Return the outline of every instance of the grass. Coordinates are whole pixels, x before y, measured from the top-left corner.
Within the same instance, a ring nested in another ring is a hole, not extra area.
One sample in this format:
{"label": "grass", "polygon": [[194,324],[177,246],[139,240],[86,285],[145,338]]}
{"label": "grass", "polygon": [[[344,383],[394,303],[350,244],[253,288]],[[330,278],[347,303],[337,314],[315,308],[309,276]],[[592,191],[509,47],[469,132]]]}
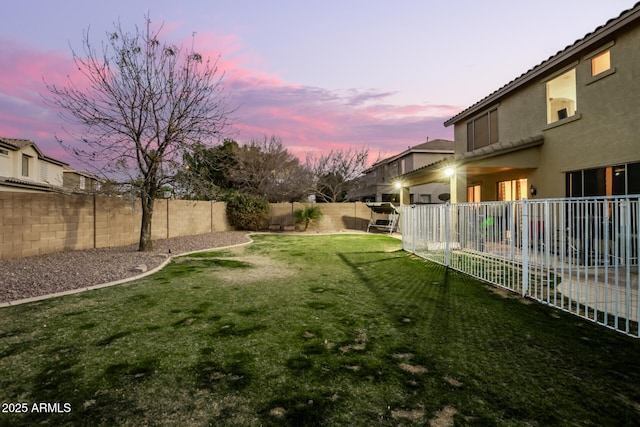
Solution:
{"label": "grass", "polygon": [[[291,236],[263,235],[249,246],[179,258],[160,272],[130,284],[0,309],[0,403],[28,403],[29,414],[0,413],[0,425],[104,425],[245,426],[272,425],[451,425],[541,426],[554,425],[640,425],[640,342],[559,311],[523,300],[467,277],[401,252],[399,241],[380,235]],[[33,403],[59,403],[60,413],[31,412]],[[64,414],[65,402],[71,410]]]}

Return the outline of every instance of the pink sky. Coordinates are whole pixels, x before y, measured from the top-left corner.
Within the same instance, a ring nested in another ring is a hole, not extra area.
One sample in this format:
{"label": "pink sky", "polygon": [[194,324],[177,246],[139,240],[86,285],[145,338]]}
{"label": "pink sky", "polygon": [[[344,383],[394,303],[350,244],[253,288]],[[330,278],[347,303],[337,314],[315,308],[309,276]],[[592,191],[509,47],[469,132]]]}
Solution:
{"label": "pink sky", "polygon": [[[108,4],[93,4],[72,0],[59,5],[31,0],[6,4],[0,23],[0,136],[33,139],[47,155],[75,164],[55,141],[55,136],[68,139],[58,114],[44,103],[41,95],[47,92],[43,81],[63,84],[68,74],[74,72],[69,45],[81,50],[82,31],[91,26],[91,38],[97,45],[118,18],[126,28],[142,24],[145,12],[165,23],[165,34],[170,40],[189,44],[194,31],[197,49],[206,57],[221,54],[220,65],[225,74],[224,83],[236,109],[230,136],[242,143],[274,134],[281,137],[286,146],[297,156],[340,148],[368,146],[374,157],[392,155],[426,140],[440,138],[453,139],[453,129],[443,127],[443,122],[634,4],[627,0],[568,0],[561,2],[547,0],[518,4],[504,0],[441,2],[406,1],[395,5],[357,0],[347,3],[330,0],[321,6],[284,0],[273,4],[221,1],[214,4],[189,0],[182,2],[131,0],[115,0]],[[539,28],[555,28],[560,30],[540,32]],[[33,14],[34,7],[40,7],[42,14]]]}

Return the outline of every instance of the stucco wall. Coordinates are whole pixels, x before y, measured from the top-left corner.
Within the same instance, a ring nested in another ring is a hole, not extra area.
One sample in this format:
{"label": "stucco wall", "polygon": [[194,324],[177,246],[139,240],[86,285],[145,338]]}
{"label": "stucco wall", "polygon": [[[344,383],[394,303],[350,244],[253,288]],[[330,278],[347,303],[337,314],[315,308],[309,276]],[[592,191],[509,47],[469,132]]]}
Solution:
{"label": "stucco wall", "polygon": [[[498,107],[499,142],[504,143],[517,141],[542,134],[545,142],[539,147],[470,162],[465,166],[470,172],[466,177],[461,172],[457,188],[458,201],[466,200],[466,185],[482,184],[482,200],[495,200],[496,182],[507,179],[527,178],[529,184],[537,188],[537,198],[565,197],[565,172],[640,161],[640,150],[638,146],[638,135],[640,87],[637,82],[640,70],[640,26],[630,29],[568,58],[544,75],[524,85],[514,92],[498,100],[482,112]],[[576,116],[554,124],[547,124],[546,111],[546,81],[572,68],[576,68],[576,95],[577,105]],[[612,69],[596,77],[591,76],[591,57],[602,49],[610,48]],[[455,125],[455,149],[458,154],[467,152],[467,119]],[[530,168],[533,156],[537,156],[538,168]],[[512,172],[499,172],[506,168],[513,168]]]}

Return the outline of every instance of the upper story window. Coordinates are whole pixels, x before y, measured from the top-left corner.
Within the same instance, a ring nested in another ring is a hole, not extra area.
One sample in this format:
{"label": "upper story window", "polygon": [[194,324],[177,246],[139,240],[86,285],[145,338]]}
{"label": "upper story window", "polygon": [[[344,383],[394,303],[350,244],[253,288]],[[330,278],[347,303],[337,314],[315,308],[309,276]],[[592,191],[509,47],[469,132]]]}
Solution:
{"label": "upper story window", "polygon": [[571,69],[546,83],[547,111],[547,123],[549,124],[575,115],[577,107],[576,86],[576,69]]}
{"label": "upper story window", "polygon": [[497,108],[496,108],[472,120],[467,123],[467,150],[470,151],[490,145],[499,141],[498,134],[498,117]]}
{"label": "upper story window", "polygon": [[85,190],[86,188],[86,181],[84,176],[80,176],[79,179],[79,187],[81,190]]}
{"label": "upper story window", "polygon": [[607,50],[591,58],[591,75],[595,76],[607,71],[611,68],[610,51],[611,50]]}
{"label": "upper story window", "polygon": [[22,176],[25,177],[29,177],[29,171],[31,156],[24,154],[23,153],[22,158]]}
{"label": "upper story window", "polygon": [[0,149],[0,155],[3,155],[8,156],[9,153],[8,150],[2,149]]}

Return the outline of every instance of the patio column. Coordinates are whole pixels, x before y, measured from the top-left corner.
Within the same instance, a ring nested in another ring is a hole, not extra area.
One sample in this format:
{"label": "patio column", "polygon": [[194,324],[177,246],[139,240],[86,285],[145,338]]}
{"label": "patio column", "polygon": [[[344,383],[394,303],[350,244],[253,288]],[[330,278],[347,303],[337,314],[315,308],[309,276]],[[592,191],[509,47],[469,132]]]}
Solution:
{"label": "patio column", "polygon": [[451,198],[450,199],[450,203],[461,203],[466,202],[467,186],[466,171],[461,168],[454,169],[449,177],[450,191]]}

